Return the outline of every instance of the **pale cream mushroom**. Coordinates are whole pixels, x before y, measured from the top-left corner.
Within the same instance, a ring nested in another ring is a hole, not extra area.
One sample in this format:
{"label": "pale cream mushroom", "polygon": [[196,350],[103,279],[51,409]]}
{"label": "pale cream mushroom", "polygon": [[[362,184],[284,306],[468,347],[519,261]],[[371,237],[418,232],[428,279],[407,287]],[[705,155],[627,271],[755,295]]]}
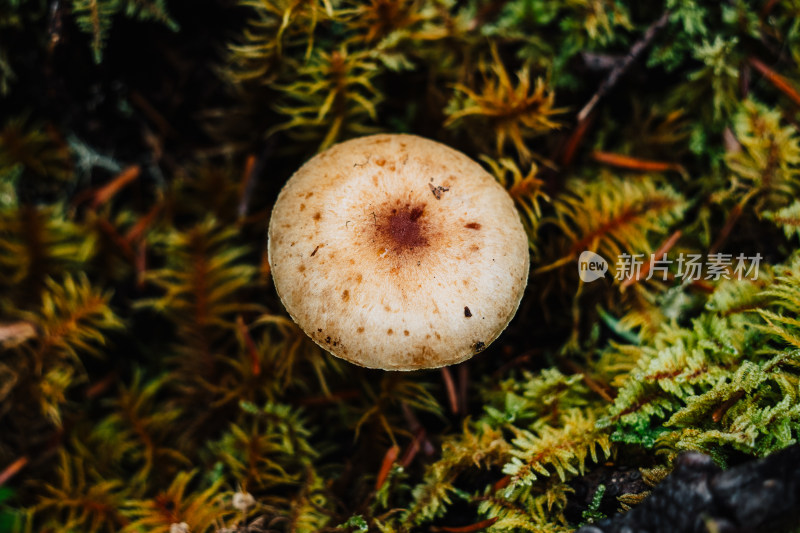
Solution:
{"label": "pale cream mushroom", "polygon": [[340,143],[312,158],[291,177],[278,197],[270,220],[268,254],[276,290],[291,317],[315,342],[334,355],[365,367],[395,370],[434,368],[464,361],[485,348],[500,335],[516,312],[527,282],[529,267],[528,240],[510,196],[481,166],[462,153],[437,142],[411,135],[389,134],[364,137]]}

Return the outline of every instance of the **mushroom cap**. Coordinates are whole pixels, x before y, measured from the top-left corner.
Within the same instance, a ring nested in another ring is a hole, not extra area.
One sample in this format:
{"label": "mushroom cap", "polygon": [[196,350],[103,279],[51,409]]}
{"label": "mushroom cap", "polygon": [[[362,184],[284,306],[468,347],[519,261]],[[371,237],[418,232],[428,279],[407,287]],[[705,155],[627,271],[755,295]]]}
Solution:
{"label": "mushroom cap", "polygon": [[440,367],[464,361],[488,346],[503,331],[515,313],[525,288],[529,269],[528,240],[510,195],[478,164],[460,152],[432,140],[405,134],[381,134],[354,139],[335,145],[311,158],[289,179],[279,195],[270,220],[268,254],[276,290],[291,317],[320,346],[339,357],[362,366],[390,370],[411,370]]}

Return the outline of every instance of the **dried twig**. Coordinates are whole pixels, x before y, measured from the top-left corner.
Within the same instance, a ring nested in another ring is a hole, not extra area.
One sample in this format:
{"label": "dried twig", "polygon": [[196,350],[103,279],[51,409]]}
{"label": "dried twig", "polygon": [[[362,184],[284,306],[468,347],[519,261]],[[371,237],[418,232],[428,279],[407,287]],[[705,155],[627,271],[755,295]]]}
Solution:
{"label": "dried twig", "polygon": [[577,125],[566,142],[564,146],[562,154],[560,158],[561,163],[564,167],[568,167],[572,162],[579,146],[589,128],[592,124],[596,115],[591,113],[581,120],[579,120]]}
{"label": "dried twig", "polygon": [[468,533],[480,531],[493,525],[498,519],[498,516],[493,518],[489,519],[466,526],[454,527],[445,526],[432,528],[432,531],[437,531],[451,533]]}
{"label": "dried twig", "polygon": [[468,413],[468,399],[467,395],[469,386],[469,366],[465,363],[458,366],[458,396],[460,412],[464,413]]}
{"label": "dried twig", "polygon": [[376,479],[375,488],[376,491],[382,487],[388,477],[392,466],[397,459],[400,449],[396,444],[388,449],[384,456],[380,470]]}
{"label": "dried twig", "polygon": [[152,223],[160,211],[162,206],[160,202],[152,207],[150,211],[144,215],[140,217],[137,221],[125,235],[124,238],[126,242],[130,243],[133,241],[137,240],[142,236],[144,232]]}
{"label": "dried twig", "polygon": [[251,361],[251,370],[254,376],[259,376],[261,373],[260,357],[255,343],[242,316],[238,315],[236,319],[237,328],[245,343],[246,349]]}
{"label": "dried twig", "polygon": [[732,208],[724,225],[720,231],[719,234],[709,249],[709,254],[713,254],[722,248],[737,222],[742,215],[744,206],[752,195],[753,194],[748,194],[738,203]]}
{"label": "dried twig", "polygon": [[638,276],[632,276],[624,280],[621,285],[621,289],[625,289],[640,280],[645,278],[655,264],[653,262],[668,252],[675,245],[682,235],[681,230],[676,230],[671,236],[666,239],[653,255],[650,262],[649,262],[643,266]]}
{"label": "dried twig", "polygon": [[640,40],[633,44],[629,52],[610,72],[607,77],[586,105],[580,111],[577,116],[578,123],[582,123],[593,110],[602,98],[615,87],[619,80],[629,69],[633,63],[653,40],[659,31],[667,24],[670,15],[670,11],[665,11],[662,16],[649,26]]}
{"label": "dried twig", "polygon": [[423,428],[419,428],[404,454],[400,462],[400,463],[405,469],[411,464],[419,451],[423,442],[426,442],[426,432]]}
{"label": "dried twig", "polygon": [[111,200],[116,194],[126,186],[137,179],[140,175],[142,169],[137,165],[131,165],[118,174],[113,180],[96,191],[92,203],[92,208],[95,209]]}
{"label": "dried twig", "polygon": [[459,410],[459,404],[456,392],[455,384],[449,368],[443,366],[441,372],[446,388],[451,410],[454,414],[458,414]]}
{"label": "dried twig", "polygon": [[22,456],[9,465],[4,470],[0,471],[0,486],[2,486],[14,476],[28,464],[29,460],[27,456]]}
{"label": "dried twig", "polygon": [[712,414],[712,419],[716,424],[720,421],[728,410],[736,403],[745,396],[745,390],[738,390],[728,399],[719,406]]}
{"label": "dried twig", "polygon": [[169,137],[177,137],[177,132],[158,110],[156,110],[142,94],[135,90],[132,90],[129,96],[133,105],[140,109],[151,123],[157,128],[162,136]]}
{"label": "dried twig", "polygon": [[255,180],[254,179],[255,170],[257,160],[255,155],[251,154],[246,159],[242,180],[240,187],[240,198],[237,210],[238,218],[241,220],[246,216]]}
{"label": "dried twig", "polygon": [[600,163],[620,168],[646,172],[663,172],[672,170],[679,173],[683,176],[686,176],[686,171],[682,165],[674,163],[652,160],[642,159],[625,155],[601,151],[594,151],[591,155],[594,160]]}
{"label": "dried twig", "polygon": [[606,401],[610,403],[614,401],[612,388],[607,385],[599,382],[590,377],[586,371],[573,361],[564,358],[563,363],[570,371],[581,375],[585,384],[594,392],[604,399]]}
{"label": "dried twig", "polygon": [[755,57],[750,57],[748,62],[779,90],[792,100],[796,104],[800,105],[800,94],[786,78],[777,73]]}
{"label": "dried twig", "polygon": [[92,399],[102,395],[104,393],[119,379],[119,375],[115,370],[98,381],[94,383],[86,389],[85,396],[88,399]]}

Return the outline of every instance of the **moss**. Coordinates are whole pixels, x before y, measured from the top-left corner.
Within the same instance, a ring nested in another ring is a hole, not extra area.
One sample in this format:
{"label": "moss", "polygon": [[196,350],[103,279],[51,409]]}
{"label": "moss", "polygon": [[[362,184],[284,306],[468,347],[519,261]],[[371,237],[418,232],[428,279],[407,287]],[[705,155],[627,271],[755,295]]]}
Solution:
{"label": "moss", "polygon": [[[800,261],[796,252],[798,236],[800,53],[794,2],[573,0],[569,2],[410,0],[69,1],[11,0],[0,12],[0,530],[58,532],[235,532],[248,522],[251,531],[572,531],[579,523],[637,505],[647,495],[613,486],[613,472],[641,472],[655,484],[682,450],[702,450],[724,465],[783,449],[800,438]],[[376,130],[409,132],[442,140],[482,162],[515,199],[534,254],[529,288],[518,315],[500,339],[468,362],[446,370],[399,374],[360,369],[325,354],[290,321],[271,286],[265,239],[271,205],[290,174],[321,147]],[[608,261],[608,272],[596,281],[582,281],[577,263],[587,249]],[[706,266],[692,277],[692,256]]]}

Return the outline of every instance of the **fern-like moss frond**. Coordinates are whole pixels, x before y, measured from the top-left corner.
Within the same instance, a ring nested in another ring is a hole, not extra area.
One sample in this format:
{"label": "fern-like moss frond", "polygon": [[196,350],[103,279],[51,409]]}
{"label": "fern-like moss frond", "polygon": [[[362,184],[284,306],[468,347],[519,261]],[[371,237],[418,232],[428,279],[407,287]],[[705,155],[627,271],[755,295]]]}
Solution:
{"label": "fern-like moss frond", "polygon": [[29,331],[16,345],[4,350],[0,372],[0,431],[5,437],[0,452],[8,452],[7,446],[13,446],[19,440],[15,435],[19,432],[36,431],[43,440],[53,428],[62,426],[63,413],[74,389],[86,380],[87,374],[84,365],[86,356],[104,356],[107,334],[122,327],[122,323],[110,306],[111,294],[91,285],[85,276],[67,276],[59,282],[48,279],[39,307],[25,312],[18,311],[26,320],[20,323]]}
{"label": "fern-like moss frond", "polygon": [[771,268],[767,265],[763,265],[758,274],[758,279],[724,280],[717,286],[705,305],[706,310],[724,315],[728,315],[757,310],[770,302],[771,298],[765,291],[774,281],[774,276]]}
{"label": "fern-like moss frond", "polygon": [[57,206],[45,207],[22,206],[17,209],[12,209],[0,211],[0,287],[23,309],[31,299],[38,297],[48,277],[60,277],[85,265],[95,253],[95,241],[92,235],[83,227],[68,219],[63,209]]}
{"label": "fern-like moss frond", "polygon": [[76,279],[68,275],[59,283],[51,279],[47,281],[48,291],[43,294],[41,313],[38,323],[43,335],[40,349],[41,353],[58,352],[75,357],[80,353],[99,355],[98,345],[104,344],[105,338],[100,330],[120,328],[122,324],[109,306],[111,296],[110,292],[102,292],[93,287],[86,276],[80,276]]}
{"label": "fern-like moss frond", "polygon": [[591,42],[607,42],[615,37],[618,31],[632,28],[629,12],[625,6],[611,0],[570,0],[563,3],[562,9],[572,12],[573,16],[566,18],[572,21],[575,30],[584,32]]}
{"label": "fern-like moss frond", "polygon": [[112,412],[96,426],[92,434],[92,440],[100,447],[111,447],[107,453],[120,463],[137,465],[137,475],[130,480],[129,487],[140,490],[155,478],[163,476],[164,472],[170,471],[173,465],[189,466],[188,459],[178,450],[165,446],[163,442],[176,440],[173,436],[176,430],[176,424],[181,413],[178,409],[161,405],[157,400],[156,396],[163,387],[164,377],[153,379],[145,383],[141,372],[136,372],[130,385],[121,386],[117,397],[109,402]]}
{"label": "fern-like moss frond", "polygon": [[150,20],[161,22],[174,31],[178,29],[177,23],[169,16],[166,7],[166,0],[72,0],[72,13],[79,28],[92,37],[92,49],[95,62],[100,63],[102,59],[102,53],[115,16],[119,13],[123,13],[130,17],[144,21]]}
{"label": "fern-like moss frond", "polygon": [[742,148],[727,153],[726,162],[734,177],[734,187],[741,189],[746,196],[755,195],[757,199],[756,211],[773,210],[786,206],[800,190],[800,140],[794,127],[783,124],[780,112],[769,108],[752,100],[746,100],[734,120],[733,131]]}
{"label": "fern-like moss frond", "polygon": [[279,113],[289,117],[288,121],[274,128],[269,132],[286,131],[296,139],[307,140],[322,138],[319,148],[324,149],[348,134],[363,134],[370,131],[364,121],[377,119],[377,106],[381,99],[381,93],[374,87],[373,80],[380,71],[379,65],[364,52],[349,52],[343,47],[330,53],[320,52],[314,55],[306,66],[299,70],[296,81],[286,85],[273,85],[285,96],[275,108]]}
{"label": "fern-like moss frond", "polygon": [[329,524],[330,520],[332,502],[326,494],[325,487],[325,480],[313,470],[309,469],[301,487],[293,497],[286,517],[287,529],[291,531],[322,531]]}
{"label": "fern-like moss frond", "polygon": [[800,201],[795,200],[792,204],[776,211],[765,211],[763,214],[764,218],[771,221],[781,228],[788,240],[794,237],[800,237]]}
{"label": "fern-like moss frond", "polygon": [[415,58],[427,54],[434,41],[446,38],[451,34],[450,26],[455,23],[448,18],[449,4],[440,0],[370,0],[366,2],[352,2],[353,8],[348,15],[348,25],[353,34],[351,42],[357,45],[366,45],[372,47],[372,53],[388,68],[395,71],[414,68]]}
{"label": "fern-like moss frond", "polygon": [[522,380],[510,379],[500,383],[497,389],[487,394],[488,403],[485,407],[486,418],[494,424],[512,424],[522,427],[539,422],[556,423],[559,415],[562,411],[583,406],[587,403],[585,396],[587,390],[579,375],[566,376],[556,369],[544,369],[539,373],[523,372]]}
{"label": "fern-like moss frond", "polygon": [[102,58],[102,51],[110,29],[112,24],[112,20],[118,8],[116,0],[73,0],[72,7],[74,16],[77,24],[81,30],[92,36],[92,49],[95,62],[99,63]]}
{"label": "fern-like moss frond", "polygon": [[57,135],[56,130],[49,126],[34,123],[24,116],[11,119],[5,123],[0,133],[0,179],[9,176],[17,169],[21,172],[23,180],[52,180],[63,185],[71,176],[72,164],[67,146]]}
{"label": "fern-like moss frond", "polygon": [[514,200],[522,215],[522,220],[528,233],[531,246],[534,246],[536,232],[541,215],[540,201],[550,201],[544,190],[544,181],[537,178],[538,168],[536,164],[532,163],[528,172],[525,175],[512,159],[504,158],[497,160],[485,156],[481,159],[489,166],[493,175],[508,192]]}
{"label": "fern-like moss frond", "polygon": [[30,316],[41,332],[35,351],[35,359],[39,368],[54,358],[72,358],[77,359],[86,354],[96,356],[102,355],[101,347],[105,344],[104,331],[122,328],[122,323],[109,306],[111,293],[93,287],[86,276],[71,277],[67,276],[61,281],[47,280],[47,289],[42,296],[41,314]]}
{"label": "fern-like moss frond", "polygon": [[314,35],[317,25],[321,22],[331,20],[337,15],[331,0],[239,0],[240,5],[250,9],[253,13],[243,34],[241,42],[229,45],[230,53],[229,60],[231,65],[226,72],[231,80],[237,83],[253,81],[261,83],[270,83],[277,77],[284,62],[291,61],[285,50],[295,47],[304,47],[306,60],[311,56],[314,44]]}
{"label": "fern-like moss frond", "polygon": [[[678,411],[666,422],[667,426],[687,428],[677,443],[678,448],[705,450],[722,442],[742,451],[749,452],[756,450],[763,455],[796,443],[800,422],[800,407],[798,403],[798,387],[800,379],[797,372],[800,367],[799,351],[795,350],[780,354],[760,364],[744,361],[731,378],[720,382],[704,393],[689,399],[685,407]],[[707,430],[700,432],[688,428],[702,428]],[[717,425],[708,422],[720,422],[721,430]]]}
{"label": "fern-like moss frond", "polygon": [[487,529],[488,532],[499,532],[566,533],[573,530],[567,523],[560,511],[566,506],[568,496],[573,491],[566,482],[549,482],[540,487],[529,486],[517,492],[516,502],[503,496],[504,489],[494,492],[491,488],[483,498],[477,509],[481,516],[492,522]]}
{"label": "fern-like moss frond", "polygon": [[127,522],[123,509],[127,497],[124,483],[117,479],[104,479],[93,473],[91,467],[87,465],[87,458],[70,455],[65,449],[59,453],[59,463],[56,469],[57,483],[45,485],[34,509],[35,513],[60,515],[59,523],[66,531],[84,531],[88,533],[117,533]]}
{"label": "fern-like moss frond", "polygon": [[219,441],[212,444],[212,451],[223,463],[233,476],[247,491],[259,494],[269,490],[285,493],[290,487],[301,485],[308,467],[317,454],[308,440],[312,433],[302,412],[287,405],[269,404],[261,408],[245,403],[243,406],[248,418],[247,426],[232,425]]}
{"label": "fern-like moss frond", "polygon": [[[562,531],[567,524],[562,514],[570,488],[564,480],[582,470],[588,456],[597,461],[601,457],[607,457],[611,449],[607,430],[597,427],[594,413],[586,414],[589,391],[579,376],[567,376],[554,369],[546,369],[539,374],[525,373],[522,379],[512,379],[502,382],[486,395],[485,415],[474,422],[466,421],[461,434],[444,440],[441,458],[427,468],[423,482],[413,488],[414,504],[401,518],[401,523],[421,524],[432,521],[446,513],[458,498],[481,502],[476,509],[490,531]],[[509,475],[484,486],[473,499],[457,488],[457,481],[476,469],[501,469]],[[559,476],[549,476],[554,471]]]}
{"label": "fern-like moss frond", "polygon": [[507,141],[511,141],[522,161],[529,162],[533,155],[526,145],[526,139],[557,128],[559,124],[551,118],[562,111],[554,107],[554,93],[541,78],[532,83],[528,67],[523,67],[517,74],[516,84],[512,79],[494,49],[493,61],[490,67],[484,69],[481,88],[473,88],[460,84],[455,86],[456,93],[447,108],[448,118],[445,125],[454,126],[463,123],[468,126],[484,132],[487,127],[495,140],[494,151],[498,156],[502,154]]}
{"label": "fern-like moss frond", "polygon": [[209,533],[215,531],[217,524],[234,513],[224,505],[219,482],[202,487],[195,486],[199,481],[191,482],[198,477],[196,471],[181,471],[174,479],[167,489],[149,499],[129,501],[125,513],[131,520],[121,533],[138,533],[142,531],[153,533],[174,533],[174,526],[185,523],[191,533]]}
{"label": "fern-like moss frond", "polygon": [[690,88],[686,92],[690,93],[692,98],[702,101],[710,97],[713,104],[713,116],[715,120],[729,116],[734,112],[733,103],[737,101],[736,94],[739,82],[739,73],[735,54],[738,43],[738,39],[725,40],[722,36],[717,35],[713,42],[705,41],[694,53],[695,57],[703,63],[703,67],[690,75]]}
{"label": "fern-like moss frond", "polygon": [[459,474],[470,468],[484,468],[501,465],[509,457],[510,445],[503,437],[502,432],[485,423],[472,427],[465,422],[462,435],[444,442],[442,446],[442,457],[427,468],[423,482],[413,489],[414,503],[403,516],[402,521],[417,524],[428,522],[444,514],[450,504],[456,491],[454,483]]}
{"label": "fern-like moss frond", "polygon": [[[178,335],[184,344],[180,351],[210,360],[220,331],[235,331],[237,314],[249,311],[260,311],[259,307],[242,302],[241,295],[253,281],[256,269],[242,259],[250,251],[245,247],[233,244],[237,231],[233,228],[221,228],[213,221],[205,221],[184,232],[175,231],[158,236],[155,245],[157,249],[169,250],[164,268],[149,271],[145,280],[163,291],[163,296],[142,303],[163,314],[179,328]],[[191,365],[198,365],[196,359]]]}
{"label": "fern-like moss frond", "polygon": [[625,376],[615,402],[603,424],[616,423],[615,439],[653,446],[658,439],[677,449],[695,449],[720,455],[721,449],[712,447],[721,443],[747,453],[765,454],[788,445],[797,439],[800,428],[796,406],[800,376],[797,351],[800,346],[800,322],[795,318],[800,308],[800,284],[797,280],[797,259],[784,266],[776,267],[774,281],[767,271],[762,285],[751,280],[730,281],[719,286],[720,296],[711,298],[706,312],[693,321],[693,328],[666,327],[646,345],[638,348],[640,355],[635,369]]}
{"label": "fern-like moss frond", "polygon": [[541,423],[533,425],[532,430],[518,430],[513,442],[514,448],[511,452],[513,458],[504,467],[503,472],[511,476],[511,483],[507,489],[509,493],[522,485],[530,485],[540,476],[549,477],[554,470],[563,482],[568,474],[583,473],[587,456],[595,463],[611,454],[611,444],[605,431],[597,428],[595,416],[580,409],[570,409],[562,415],[557,428]]}
{"label": "fern-like moss frond", "polygon": [[655,247],[650,240],[653,236],[664,235],[674,223],[680,219],[687,205],[685,199],[671,187],[657,183],[654,179],[647,177],[635,181],[603,175],[600,179],[590,182],[572,181],[566,191],[553,201],[557,215],[552,221],[563,233],[566,239],[566,253],[556,262],[540,269],[547,270],[560,266],[576,258],[584,250],[595,251],[607,259],[612,273],[616,271],[615,259],[623,254],[644,254],[654,251]]}
{"label": "fern-like moss frond", "polygon": [[355,28],[359,28],[359,38],[367,42],[372,43],[383,39],[393,32],[409,27],[423,19],[420,9],[424,3],[417,0],[371,0],[357,7],[354,14],[356,21]]}
{"label": "fern-like moss frond", "polygon": [[175,21],[169,14],[167,8],[167,0],[124,0],[123,5],[124,11],[126,15],[141,21],[156,21],[166,26],[173,31],[178,31],[179,27]]}
{"label": "fern-like moss frond", "polygon": [[428,384],[419,382],[404,376],[387,374],[381,380],[378,388],[368,383],[364,383],[368,406],[355,425],[356,436],[358,435],[362,427],[369,423],[377,424],[388,432],[390,438],[394,439],[392,428],[397,426],[396,408],[403,404],[416,410],[430,413],[438,416],[442,415],[443,410],[441,405],[430,392]]}

